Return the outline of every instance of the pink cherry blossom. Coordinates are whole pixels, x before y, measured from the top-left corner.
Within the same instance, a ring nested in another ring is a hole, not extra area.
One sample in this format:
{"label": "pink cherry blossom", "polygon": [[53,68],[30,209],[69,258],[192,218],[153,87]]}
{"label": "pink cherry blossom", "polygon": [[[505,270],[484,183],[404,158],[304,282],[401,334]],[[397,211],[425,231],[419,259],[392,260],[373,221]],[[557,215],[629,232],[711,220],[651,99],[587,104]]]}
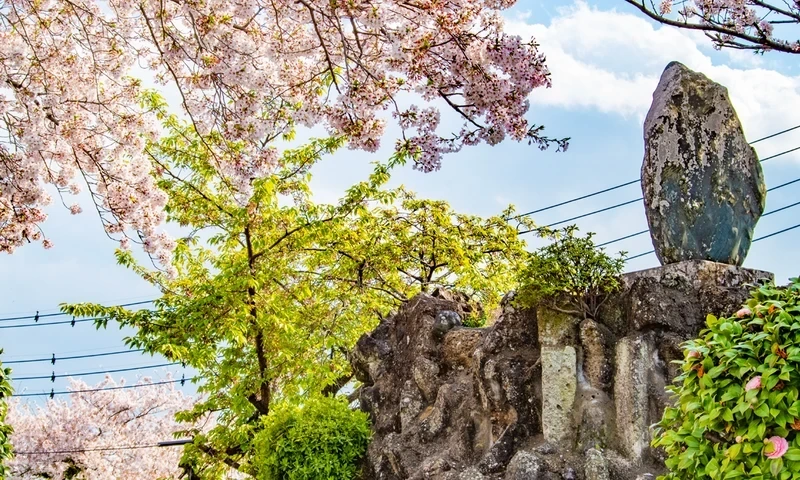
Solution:
{"label": "pink cherry blossom", "polygon": [[797,41],[790,31],[782,30],[783,38],[775,35],[774,26],[784,24],[796,24],[800,14],[800,2],[781,0],[663,0],[657,4],[640,0],[624,0],[650,17],[673,26],[704,31],[712,40],[716,48],[750,49],[756,52],[777,51],[788,53],[796,53]]}
{"label": "pink cherry blossom", "polygon": [[750,309],[745,307],[737,311],[735,315],[738,318],[742,318],[753,315]]}
{"label": "pink cherry blossom", "polygon": [[[443,156],[479,142],[494,145],[508,138],[545,148],[552,142],[565,149],[566,141],[548,139],[526,119],[532,89],[550,86],[550,75],[536,41],[505,34],[500,11],[513,6],[515,0],[470,0],[397,2],[382,0],[213,0],[198,2],[165,2],[158,0],[5,0],[0,11],[0,178],[10,183],[0,190],[0,252],[10,252],[36,238],[46,220],[45,209],[52,202],[45,189],[54,188],[63,197],[88,189],[108,234],[143,242],[146,251],[163,264],[173,243],[164,241],[159,230],[165,219],[166,194],[158,188],[153,173],[164,169],[153,163],[148,146],[163,135],[154,106],[141,103],[145,83],[152,83],[175,100],[174,109],[199,134],[226,140],[208,144],[212,167],[243,204],[250,193],[250,181],[273,173],[280,154],[273,142],[300,126],[323,126],[330,135],[345,136],[349,147],[373,152],[380,148],[389,120],[401,127],[396,151],[411,157],[420,171],[438,170]],[[458,131],[439,132],[440,112],[438,105],[446,105],[463,123]]]}
{"label": "pink cherry blossom", "polygon": [[751,379],[746,385],[744,390],[748,391],[761,388],[762,384],[761,383],[761,376],[756,376]]}
{"label": "pink cherry blossom", "polygon": [[768,453],[765,453],[766,457],[770,459],[776,459],[782,457],[788,450],[788,443],[786,439],[778,436],[774,436],[768,439],[768,441],[772,446],[772,452]]}
{"label": "pink cherry blossom", "polygon": [[[16,455],[9,465],[13,479],[30,480],[48,475],[52,478],[62,478],[70,458],[82,471],[81,478],[88,480],[131,479],[177,479],[183,471],[177,465],[183,450],[179,447],[128,449],[104,451],[98,449],[113,447],[155,445],[159,442],[174,439],[173,433],[193,426],[174,421],[175,412],[191,408],[194,399],[184,395],[171,383],[138,388],[75,393],[71,393],[68,399],[56,397],[37,407],[17,401],[10,403],[8,422],[14,429],[11,440]],[[78,380],[70,380],[69,390],[84,390],[115,387],[119,385],[108,376],[95,387]],[[95,449],[77,453],[40,453]],[[205,432],[213,422],[196,426]],[[149,378],[142,378],[137,384],[153,383]]]}

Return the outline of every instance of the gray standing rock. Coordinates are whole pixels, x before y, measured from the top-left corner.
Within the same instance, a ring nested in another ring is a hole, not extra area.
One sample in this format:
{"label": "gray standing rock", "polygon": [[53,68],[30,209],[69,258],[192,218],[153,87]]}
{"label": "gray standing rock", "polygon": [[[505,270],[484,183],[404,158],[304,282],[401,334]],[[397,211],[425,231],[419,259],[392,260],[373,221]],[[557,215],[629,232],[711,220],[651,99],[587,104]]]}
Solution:
{"label": "gray standing rock", "polygon": [[645,209],[656,253],[663,265],[686,260],[707,260],[741,266],[751,245],[754,228],[764,209],[766,193],[762,170],[754,149],[748,144],[725,87],[677,62],[672,62],[667,66],[653,95],[653,101],[644,124],[645,153],[641,174]]}
{"label": "gray standing rock", "polygon": [[505,475],[504,480],[525,480],[538,479],[544,469],[542,460],[534,454],[523,451],[519,451],[514,456],[509,463]]}

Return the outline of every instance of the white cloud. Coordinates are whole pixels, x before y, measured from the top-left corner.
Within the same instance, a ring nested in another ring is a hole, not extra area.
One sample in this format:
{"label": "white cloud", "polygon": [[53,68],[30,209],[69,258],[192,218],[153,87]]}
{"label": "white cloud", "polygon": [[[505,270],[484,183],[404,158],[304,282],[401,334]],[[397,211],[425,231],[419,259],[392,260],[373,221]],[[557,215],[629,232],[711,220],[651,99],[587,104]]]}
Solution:
{"label": "white cloud", "polygon": [[[665,66],[671,61],[676,60],[726,86],[748,138],[752,140],[800,123],[800,78],[765,68],[751,55],[730,54],[727,64],[715,63],[709,55],[710,41],[702,34],[664,26],[656,26],[641,16],[614,10],[598,10],[579,0],[573,6],[560,9],[549,25],[525,23],[519,20],[507,20],[507,31],[527,38],[533,36],[540,45],[552,74],[553,88],[535,91],[531,96],[532,105],[563,107],[569,109],[590,109],[643,121],[652,99],[652,93]],[[800,145],[800,133],[785,135],[758,147],[761,157]]]}

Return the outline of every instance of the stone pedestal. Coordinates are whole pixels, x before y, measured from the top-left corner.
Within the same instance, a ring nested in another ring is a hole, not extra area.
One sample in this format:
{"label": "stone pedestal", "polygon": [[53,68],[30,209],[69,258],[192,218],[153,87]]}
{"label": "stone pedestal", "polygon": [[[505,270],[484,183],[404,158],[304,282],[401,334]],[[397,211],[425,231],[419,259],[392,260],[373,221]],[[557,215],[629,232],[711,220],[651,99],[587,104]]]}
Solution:
{"label": "stone pedestal", "polygon": [[733,315],[749,297],[750,285],[773,278],[770,273],[706,261],[693,260],[623,275],[622,290],[607,302],[597,318],[585,320],[547,310],[532,311],[508,305],[493,326],[475,330],[454,325],[440,337],[433,335],[435,319],[441,311],[461,311],[461,303],[421,294],[359,341],[351,357],[354,371],[364,383],[360,396],[361,406],[372,415],[374,433],[365,463],[365,480],[441,479],[446,480],[478,479],[501,480],[580,478],[634,480],[665,472],[659,452],[650,447],[650,425],[658,422],[670,398],[664,389],[678,373],[670,361],[683,358],[681,343],[698,335],[708,314]]}

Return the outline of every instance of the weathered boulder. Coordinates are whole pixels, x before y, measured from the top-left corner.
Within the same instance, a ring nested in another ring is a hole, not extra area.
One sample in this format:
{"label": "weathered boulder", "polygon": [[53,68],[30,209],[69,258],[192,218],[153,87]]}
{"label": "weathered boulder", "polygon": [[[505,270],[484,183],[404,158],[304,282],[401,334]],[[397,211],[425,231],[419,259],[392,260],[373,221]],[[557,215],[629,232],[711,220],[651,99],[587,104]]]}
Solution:
{"label": "weathered boulder", "polygon": [[509,293],[495,322],[487,328],[466,328],[444,318],[467,313],[462,299],[444,292],[416,297],[358,341],[351,355],[353,370],[364,384],[358,396],[361,408],[370,414],[374,431],[364,466],[364,480],[539,480],[634,480],[645,474],[663,472],[663,458],[650,445],[650,425],[658,421],[669,400],[664,388],[677,373],[669,362],[682,357],[680,343],[698,334],[707,313],[732,314],[743,304],[753,283],[772,277],[769,273],[705,261],[690,261],[624,275],[620,294],[609,299],[596,318],[580,320],[518,307]]}
{"label": "weathered boulder", "polygon": [[641,174],[645,209],[656,254],[663,265],[686,260],[699,259],[741,266],[751,245],[754,228],[764,209],[766,193],[762,170],[754,149],[748,144],[725,87],[677,62],[672,62],[667,66],[653,95],[653,102],[644,123],[645,154]]}

